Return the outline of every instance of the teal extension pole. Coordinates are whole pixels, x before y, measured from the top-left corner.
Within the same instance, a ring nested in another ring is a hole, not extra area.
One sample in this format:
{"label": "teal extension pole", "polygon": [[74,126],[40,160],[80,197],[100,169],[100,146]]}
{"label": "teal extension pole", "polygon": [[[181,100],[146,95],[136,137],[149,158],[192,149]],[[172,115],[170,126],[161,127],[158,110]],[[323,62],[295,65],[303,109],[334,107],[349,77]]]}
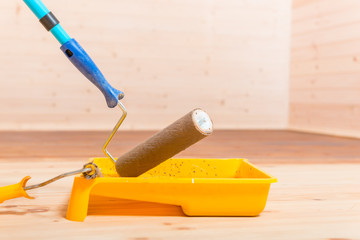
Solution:
{"label": "teal extension pole", "polygon": [[[36,16],[39,20],[43,19],[46,15],[47,17],[50,12],[41,0],[24,0],[24,1],[31,10]],[[56,19],[53,14],[50,15],[55,19],[52,20],[56,20],[54,23],[53,21],[54,25],[57,21],[57,25],[53,26],[51,30],[49,30],[55,37],[60,43],[62,45],[72,39],[70,37]],[[45,24],[42,21],[43,25]]]}

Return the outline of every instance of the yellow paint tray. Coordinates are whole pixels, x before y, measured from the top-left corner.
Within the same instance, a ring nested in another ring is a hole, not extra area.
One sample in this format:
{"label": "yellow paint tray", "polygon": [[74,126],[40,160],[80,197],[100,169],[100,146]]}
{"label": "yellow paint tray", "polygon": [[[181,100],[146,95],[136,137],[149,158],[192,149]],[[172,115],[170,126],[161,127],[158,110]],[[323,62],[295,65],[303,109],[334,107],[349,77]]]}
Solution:
{"label": "yellow paint tray", "polygon": [[123,177],[118,177],[111,159],[103,158],[92,159],[99,167],[104,176],[89,180],[80,175],[75,177],[66,218],[73,221],[83,221],[87,215],[90,195],[131,200],[150,202],[181,206],[184,213],[189,216],[255,216],[260,214],[266,205],[270,184],[278,181],[274,177],[262,171],[244,159],[170,159],[140,176],[135,178]]}

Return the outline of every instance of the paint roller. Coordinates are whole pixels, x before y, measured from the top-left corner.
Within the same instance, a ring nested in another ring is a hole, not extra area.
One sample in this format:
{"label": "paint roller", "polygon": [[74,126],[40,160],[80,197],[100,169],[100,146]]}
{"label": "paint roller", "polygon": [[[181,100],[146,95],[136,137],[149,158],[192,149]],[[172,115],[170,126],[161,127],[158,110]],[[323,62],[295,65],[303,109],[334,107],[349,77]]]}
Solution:
{"label": "paint roller", "polygon": [[172,157],[192,145],[211,134],[213,130],[213,124],[208,114],[201,109],[195,109],[190,112],[144,142],[140,144],[128,152],[119,157],[116,162],[116,172],[122,177],[136,177],[155,167],[164,161]]}
{"label": "paint roller", "polygon": [[[79,44],[66,33],[53,13],[48,10],[41,0],[23,0],[33,12],[45,28],[53,34],[58,41],[62,44],[61,49],[70,62],[104,94],[108,107],[112,108],[118,105],[123,113],[106,142],[103,148],[104,153],[115,162],[116,169],[119,175],[123,177],[136,177],[147,171],[173,156],[212,133],[212,122],[209,116],[201,109],[195,109],[130,151],[115,160],[107,150],[108,145],[127,115],[127,111],[120,101],[124,97],[124,93],[112,87],[107,81],[90,57]],[[44,186],[65,177],[81,173],[88,179],[92,179],[96,177],[101,177],[101,172],[97,165],[93,163],[87,163],[82,169],[62,174],[49,180],[39,184],[30,186],[25,186],[30,177],[25,177],[20,183],[4,187],[0,187],[0,203],[9,199],[23,196],[29,198],[26,191]]]}
{"label": "paint roller", "polygon": [[45,6],[41,0],[23,0],[26,4],[39,20],[46,30],[52,33],[61,45],[61,49],[70,62],[104,94],[108,107],[113,108],[118,105],[123,113],[106,142],[103,148],[104,154],[115,162],[117,171],[121,176],[137,176],[176,154],[208,135],[212,132],[212,123],[208,115],[200,109],[195,109],[148,140],[122,156],[116,161],[108,151],[107,147],[110,142],[127,115],[127,111],[120,101],[124,96],[124,93],[112,87],[107,81],[96,65],[90,57],[75,39],[72,39],[62,27],[59,21],[51,11]]}

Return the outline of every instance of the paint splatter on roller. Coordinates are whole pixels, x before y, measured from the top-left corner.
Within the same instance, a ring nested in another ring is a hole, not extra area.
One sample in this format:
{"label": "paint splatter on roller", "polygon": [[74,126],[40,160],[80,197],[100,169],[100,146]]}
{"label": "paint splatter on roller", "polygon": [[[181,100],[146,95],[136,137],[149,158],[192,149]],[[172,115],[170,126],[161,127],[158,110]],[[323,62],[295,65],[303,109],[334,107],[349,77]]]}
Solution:
{"label": "paint splatter on roller", "polygon": [[155,167],[164,161],[172,157],[192,145],[211,134],[213,130],[213,124],[210,118],[206,112],[200,109],[195,109],[170,125],[147,140],[134,148],[117,159],[116,164],[116,170],[121,177],[136,177],[149,170]]}

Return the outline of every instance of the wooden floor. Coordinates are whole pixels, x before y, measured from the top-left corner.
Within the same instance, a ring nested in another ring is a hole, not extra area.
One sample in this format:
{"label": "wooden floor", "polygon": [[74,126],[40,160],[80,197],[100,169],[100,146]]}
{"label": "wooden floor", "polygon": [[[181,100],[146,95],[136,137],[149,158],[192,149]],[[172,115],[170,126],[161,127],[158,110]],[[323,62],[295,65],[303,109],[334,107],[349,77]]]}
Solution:
{"label": "wooden floor", "polygon": [[[292,131],[273,130],[261,131],[232,131],[215,131],[212,135],[186,150],[178,156],[183,157],[238,157],[247,158],[256,163],[267,163],[271,164],[280,163],[306,164],[311,163],[360,163],[360,139],[342,138],[316,134],[311,134]],[[14,161],[24,161],[24,158],[34,161],[50,158],[57,158],[76,159],[81,158],[85,159],[96,156],[103,156],[102,147],[110,132],[0,132],[0,162],[4,159]],[[109,151],[115,156],[118,156],[145,140],[156,132],[144,131],[139,132],[129,131],[120,131],[114,138],[109,147]]]}
{"label": "wooden floor", "polygon": [[[360,239],[360,140],[288,131],[217,131],[212,136],[183,152],[179,157],[245,157],[262,169],[278,178],[278,182],[272,184],[266,208],[260,216],[254,217],[209,218],[185,217],[179,207],[141,202],[100,198],[91,198],[89,215],[83,223],[70,222],[64,218],[71,189],[73,178],[64,179],[43,188],[27,192],[37,199],[13,199],[0,204],[0,239],[119,239],[138,240],[173,239],[335,239]],[[0,186],[17,183],[26,175],[33,177],[28,184],[35,184],[64,172],[80,168],[89,157],[102,156],[102,145],[109,133],[103,132],[0,132]],[[117,156],[149,137],[154,132],[126,132],[120,131],[109,148],[112,153]],[[162,214],[165,209],[168,214]]]}

